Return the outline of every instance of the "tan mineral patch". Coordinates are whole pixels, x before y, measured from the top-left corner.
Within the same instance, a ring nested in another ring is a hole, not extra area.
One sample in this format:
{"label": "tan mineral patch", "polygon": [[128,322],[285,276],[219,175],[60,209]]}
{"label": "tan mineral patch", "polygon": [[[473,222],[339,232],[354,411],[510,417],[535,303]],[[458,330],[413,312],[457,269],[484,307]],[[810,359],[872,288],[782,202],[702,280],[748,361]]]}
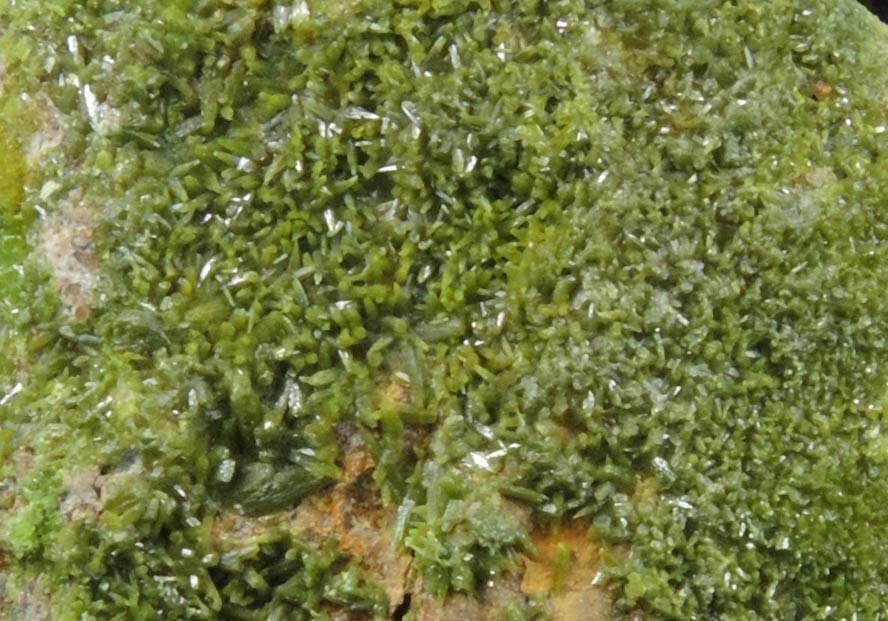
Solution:
{"label": "tan mineral patch", "polygon": [[25,156],[27,167],[30,171],[39,171],[45,168],[47,158],[53,157],[53,152],[59,148],[64,143],[68,133],[68,129],[64,117],[49,98],[43,94],[32,99],[34,113],[39,122],[39,129],[33,133],[25,146]]}
{"label": "tan mineral patch", "polygon": [[214,518],[211,530],[211,537],[216,543],[227,542],[237,542],[261,536],[271,529],[282,527],[292,523],[295,513],[291,511],[278,513],[259,517],[246,516],[238,512],[231,511],[220,514]]}
{"label": "tan mineral patch", "polygon": [[473,596],[454,594],[441,599],[425,590],[422,578],[418,578],[411,601],[410,614],[407,618],[411,621],[505,621],[510,606],[527,601],[520,589],[520,580],[516,575],[500,576],[494,583]]}
{"label": "tan mineral patch", "polygon": [[409,377],[404,374],[394,374],[391,379],[384,387],[382,398],[389,403],[397,407],[403,407],[410,404],[412,397]]}
{"label": "tan mineral patch", "polygon": [[[211,536],[218,542],[247,539],[258,536],[273,528],[286,528],[313,542],[335,541],[343,552],[353,555],[370,577],[383,587],[389,603],[389,612],[393,613],[404,599],[408,574],[412,560],[409,554],[399,550],[393,538],[395,516],[390,508],[384,506],[371,478],[374,462],[366,447],[355,433],[349,433],[344,435],[341,465],[343,479],[331,488],[306,499],[294,510],[258,517],[244,516],[238,512],[228,511],[214,518]],[[352,616],[342,616],[334,610],[328,612],[334,620],[360,621]]]}
{"label": "tan mineral patch", "polygon": [[355,433],[348,438],[344,451],[342,463],[343,479],[328,491],[311,497],[300,505],[295,514],[294,529],[316,539],[332,538],[337,541],[341,549],[361,560],[362,567],[382,586],[387,596],[391,613],[403,602],[406,589],[407,575],[411,565],[411,556],[399,550],[392,536],[394,529],[394,515],[390,508],[384,507],[370,479],[374,463],[366,448]]}
{"label": "tan mineral patch", "polygon": [[[18,596],[6,612],[11,616],[2,618],[11,621],[52,621],[53,617],[49,595],[41,580],[36,579],[28,581],[18,594]],[[0,612],[4,612],[1,603]]]}
{"label": "tan mineral patch", "polygon": [[525,570],[521,584],[521,592],[534,595],[550,595],[553,611],[553,621],[608,621],[612,619],[610,598],[606,589],[601,586],[596,586],[600,559],[598,547],[587,538],[588,525],[578,522],[574,522],[548,533],[534,532],[530,538],[538,553],[534,559],[525,559]]}
{"label": "tan mineral patch", "polygon": [[813,87],[813,92],[814,96],[818,101],[822,101],[830,99],[833,97],[835,92],[832,86],[822,81],[817,81]]}
{"label": "tan mineral patch", "polygon": [[98,468],[90,468],[67,473],[63,482],[63,495],[60,508],[61,513],[68,522],[97,517],[101,511],[100,486],[100,476]]}
{"label": "tan mineral patch", "polygon": [[70,320],[82,320],[89,316],[95,287],[98,277],[99,263],[94,250],[94,237],[97,224],[97,213],[95,209],[83,204],[81,192],[76,191],[69,194],[66,199],[60,202],[59,209],[44,218],[39,231],[39,248],[56,281],[63,306],[63,315]]}

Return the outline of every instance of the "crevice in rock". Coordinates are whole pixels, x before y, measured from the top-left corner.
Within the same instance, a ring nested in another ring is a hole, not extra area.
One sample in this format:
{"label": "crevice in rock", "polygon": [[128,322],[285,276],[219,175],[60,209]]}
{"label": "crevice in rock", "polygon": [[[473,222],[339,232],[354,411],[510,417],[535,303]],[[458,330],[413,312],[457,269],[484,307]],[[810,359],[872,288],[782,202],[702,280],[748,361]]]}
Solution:
{"label": "crevice in rock", "polygon": [[403,621],[410,610],[412,594],[408,592],[406,592],[401,602],[395,610],[392,617],[393,621]]}

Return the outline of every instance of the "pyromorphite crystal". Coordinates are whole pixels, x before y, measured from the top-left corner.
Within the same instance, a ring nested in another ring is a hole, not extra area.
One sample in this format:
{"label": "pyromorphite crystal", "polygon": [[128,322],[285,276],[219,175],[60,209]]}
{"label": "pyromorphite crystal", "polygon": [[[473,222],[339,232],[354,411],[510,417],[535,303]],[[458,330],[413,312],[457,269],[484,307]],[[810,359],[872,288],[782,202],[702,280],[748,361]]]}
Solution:
{"label": "pyromorphite crystal", "polygon": [[888,398],[888,55],[880,23],[851,0],[161,0],[14,0],[0,5],[0,481],[0,618],[75,620],[539,619],[606,620],[884,619],[888,599]]}

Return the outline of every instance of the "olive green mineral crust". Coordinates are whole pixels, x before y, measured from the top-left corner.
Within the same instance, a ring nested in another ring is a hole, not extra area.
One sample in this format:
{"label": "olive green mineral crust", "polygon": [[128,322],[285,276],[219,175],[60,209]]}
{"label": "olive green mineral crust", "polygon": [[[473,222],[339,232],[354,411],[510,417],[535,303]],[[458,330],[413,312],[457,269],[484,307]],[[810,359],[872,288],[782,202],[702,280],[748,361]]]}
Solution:
{"label": "olive green mineral crust", "polygon": [[12,0],[0,4],[0,579],[0,618],[65,621],[450,619],[743,620],[885,620],[888,597],[888,398],[888,58],[881,24],[852,0],[81,0]]}

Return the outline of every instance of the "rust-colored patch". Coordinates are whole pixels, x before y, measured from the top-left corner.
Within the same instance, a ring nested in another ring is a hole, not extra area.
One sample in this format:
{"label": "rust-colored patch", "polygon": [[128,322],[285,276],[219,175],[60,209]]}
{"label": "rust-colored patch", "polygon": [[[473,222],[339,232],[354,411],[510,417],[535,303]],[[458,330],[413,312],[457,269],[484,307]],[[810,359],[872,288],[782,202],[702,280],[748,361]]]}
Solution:
{"label": "rust-colored patch", "polygon": [[[259,517],[246,516],[237,511],[226,511],[214,518],[210,535],[217,544],[260,537],[270,529],[284,528],[296,533],[306,540],[320,543],[331,540],[336,542],[340,550],[355,557],[367,574],[385,590],[389,604],[389,612],[393,613],[403,600],[406,592],[407,576],[413,560],[409,554],[399,550],[392,536],[394,529],[394,514],[390,508],[384,506],[371,478],[374,462],[366,447],[355,432],[342,431],[343,450],[340,462],[342,478],[336,485],[303,501],[296,509]],[[363,621],[352,614],[344,615],[339,611],[331,609],[326,611],[334,620]]]}
{"label": "rust-colored patch", "polygon": [[394,515],[390,509],[383,506],[370,478],[374,463],[366,448],[356,434],[350,434],[343,451],[342,466],[343,480],[326,492],[307,499],[295,512],[294,528],[316,539],[335,539],[342,550],[358,558],[369,575],[380,583],[388,598],[390,612],[394,611],[404,598],[408,572],[411,565],[411,556],[399,550],[392,536],[394,529]]}
{"label": "rust-colored patch", "polygon": [[829,84],[819,81],[814,84],[813,91],[814,97],[819,101],[824,101],[832,98],[834,94],[834,89]]}
{"label": "rust-colored patch", "polygon": [[599,548],[587,538],[588,525],[581,522],[573,522],[550,532],[533,532],[530,539],[538,552],[534,559],[525,559],[525,570],[521,585],[521,591],[528,594],[548,594],[551,600],[554,621],[607,621],[612,619],[610,598],[606,588],[597,584],[600,561]]}

